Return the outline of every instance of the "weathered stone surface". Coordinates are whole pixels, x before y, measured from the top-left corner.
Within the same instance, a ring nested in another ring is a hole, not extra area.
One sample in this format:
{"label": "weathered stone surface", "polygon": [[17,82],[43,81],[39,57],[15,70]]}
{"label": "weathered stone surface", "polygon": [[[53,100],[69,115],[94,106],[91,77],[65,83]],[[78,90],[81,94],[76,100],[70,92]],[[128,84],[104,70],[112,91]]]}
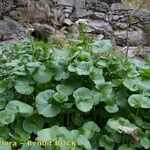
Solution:
{"label": "weathered stone surface", "polygon": [[73,23],[69,18],[65,18],[64,20],[64,24],[69,26],[73,24]]}
{"label": "weathered stone surface", "polygon": [[91,28],[91,32],[94,33],[103,33],[112,32],[113,30],[110,24],[107,22],[100,20],[102,21],[96,20],[94,20],[90,19],[89,22],[89,24]]}
{"label": "weathered stone surface", "polygon": [[138,10],[137,12],[137,9],[133,9],[129,11],[129,14],[135,16],[135,17],[144,18],[149,18],[150,20],[150,10],[144,10],[146,9]]}
{"label": "weathered stone surface", "polygon": [[76,18],[80,18],[86,16],[85,2],[85,0],[80,1],[82,0],[76,0],[74,5],[75,9],[75,16]]}
{"label": "weathered stone surface", "polygon": [[81,18],[86,16],[87,14],[87,10],[85,9],[80,9],[76,11],[75,16],[77,18]]}
{"label": "weathered stone surface", "polygon": [[118,45],[117,49],[118,49],[125,53],[126,55],[127,49],[128,47],[128,57],[134,57],[139,58],[137,59],[143,58],[144,54],[146,53],[150,53],[150,47],[146,47],[148,46],[144,47],[140,46],[142,47],[137,46],[139,47],[135,46],[131,46],[127,47],[128,46],[123,47],[119,47]]}
{"label": "weathered stone surface", "polygon": [[2,20],[0,20],[0,41],[7,41],[11,40],[9,41],[14,40],[20,40],[24,38],[25,38],[26,35],[25,34],[26,29],[20,25],[20,24],[13,20],[9,19],[4,18],[6,19]]}
{"label": "weathered stone surface", "polygon": [[111,6],[111,10],[113,11],[120,10],[125,10],[125,6],[121,3],[113,3]]}
{"label": "weathered stone surface", "polygon": [[57,0],[57,3],[60,5],[73,6],[74,4],[74,0]]}
{"label": "weathered stone surface", "polygon": [[128,28],[129,24],[128,26],[128,23],[124,23],[118,22],[116,24],[116,28],[123,29],[124,29],[124,30]]}
{"label": "weathered stone surface", "polygon": [[49,35],[52,35],[55,31],[55,29],[51,26],[47,24],[35,23],[32,25],[34,29],[35,29],[34,34],[36,34],[36,36],[41,38],[42,37],[46,38],[45,39],[49,37],[51,36]]}
{"label": "weathered stone surface", "polygon": [[45,12],[40,11],[37,9],[32,10],[32,11],[27,8],[29,7],[17,7],[15,11],[11,11],[10,14],[11,17],[16,20],[22,20],[26,22],[32,22],[30,23],[39,22],[46,21],[47,18],[46,17],[44,13]]}
{"label": "weathered stone surface", "polygon": [[101,12],[96,12],[92,14],[91,17],[93,19],[97,19],[95,20],[101,19],[101,20],[106,18],[106,14]]}
{"label": "weathered stone surface", "polygon": [[118,31],[114,32],[115,36],[120,40],[117,41],[121,42],[117,44],[121,45],[119,44],[123,45],[121,44],[126,43],[128,37],[128,44],[131,45],[139,45],[141,43],[142,44],[146,44],[147,42],[146,38],[145,40],[144,32],[143,31],[139,29],[138,31],[129,31],[127,34],[127,31]]}
{"label": "weathered stone surface", "polygon": [[[48,29],[50,28],[44,25],[50,25],[58,29],[62,28],[63,26],[67,27],[68,32],[73,26],[75,21],[81,18],[88,19],[89,21],[90,29],[88,32],[99,34],[99,33],[105,35],[105,39],[109,35],[114,35],[113,39],[114,38],[118,44],[126,45],[126,30],[128,29],[129,21],[129,16],[131,15],[130,25],[129,32],[129,44],[133,45],[146,44],[150,43],[150,38],[149,32],[150,26],[149,28],[150,20],[150,10],[141,10],[143,9],[138,10],[130,7],[125,6],[121,3],[121,0],[35,0],[5,0],[7,3],[1,3],[5,1],[0,0],[0,19],[4,18],[1,14],[2,11],[7,12],[8,16],[16,20],[24,26],[27,27],[26,24],[30,24],[34,26],[34,23],[43,23],[41,25]],[[75,31],[72,33],[79,34],[77,27],[74,27]],[[27,3],[31,1],[31,4],[27,6]],[[5,20],[1,20],[5,22]]]}

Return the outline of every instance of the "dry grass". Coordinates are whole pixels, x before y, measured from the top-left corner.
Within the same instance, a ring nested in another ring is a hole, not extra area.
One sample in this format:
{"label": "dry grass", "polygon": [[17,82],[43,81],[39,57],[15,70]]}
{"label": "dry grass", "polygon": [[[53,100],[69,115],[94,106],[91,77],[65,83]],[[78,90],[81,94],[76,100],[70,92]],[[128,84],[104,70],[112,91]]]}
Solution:
{"label": "dry grass", "polygon": [[150,0],[122,0],[122,2],[126,5],[130,7],[139,8],[140,7],[144,9],[148,9],[149,11],[150,7]]}

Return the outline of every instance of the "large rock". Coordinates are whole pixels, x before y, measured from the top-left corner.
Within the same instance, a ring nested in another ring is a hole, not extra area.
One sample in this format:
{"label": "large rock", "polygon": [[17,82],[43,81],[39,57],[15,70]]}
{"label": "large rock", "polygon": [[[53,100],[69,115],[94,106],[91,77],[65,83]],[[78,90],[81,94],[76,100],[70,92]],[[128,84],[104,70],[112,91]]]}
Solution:
{"label": "large rock", "polygon": [[107,17],[106,13],[98,12],[94,12],[91,16],[92,19],[100,20],[99,19],[101,20],[106,18]]}
{"label": "large rock", "polygon": [[85,0],[76,0],[74,6],[75,4],[74,8],[75,6],[75,16],[76,18],[80,18],[86,16],[86,12],[87,12],[85,8]]}
{"label": "large rock", "polygon": [[113,30],[110,24],[108,23],[110,22],[106,22],[102,20],[95,20],[91,19],[90,18],[89,23],[91,29],[90,32],[98,34],[96,33],[106,33],[114,31]]}
{"label": "large rock", "polygon": [[40,9],[29,10],[28,7],[17,7],[16,10],[11,11],[10,14],[11,17],[16,20],[22,20],[26,22],[32,22],[30,23],[39,22],[46,21],[46,19],[47,19],[45,14],[43,14],[45,13],[39,10]]}
{"label": "large rock", "polygon": [[111,5],[111,9],[112,11],[121,10],[125,10],[126,9],[124,5],[121,3],[114,3]]}
{"label": "large rock", "polygon": [[133,9],[129,11],[129,14],[135,16],[133,17],[144,18],[149,18],[150,20],[150,10],[141,9],[137,11],[137,9]]}
{"label": "large rock", "polygon": [[55,29],[53,27],[47,24],[35,23],[31,26],[33,26],[34,30],[33,34],[34,36],[44,40],[47,40],[53,33],[54,35]]}
{"label": "large rock", "polygon": [[26,29],[23,27],[17,22],[13,20],[5,18],[6,19],[0,20],[0,41],[7,41],[20,40],[25,38],[26,36]]}
{"label": "large rock", "polygon": [[74,0],[54,0],[58,3],[57,4],[68,6],[73,6],[74,4]]}
{"label": "large rock", "polygon": [[120,31],[115,31],[114,34],[115,35],[118,42],[117,44],[122,45],[124,43],[125,45],[128,37],[128,43],[129,45],[133,45],[134,47],[134,45],[147,44],[148,41],[147,40],[145,37],[145,35],[143,31],[139,29],[140,30],[134,31],[129,31],[127,34],[127,31],[122,31],[124,30]]}

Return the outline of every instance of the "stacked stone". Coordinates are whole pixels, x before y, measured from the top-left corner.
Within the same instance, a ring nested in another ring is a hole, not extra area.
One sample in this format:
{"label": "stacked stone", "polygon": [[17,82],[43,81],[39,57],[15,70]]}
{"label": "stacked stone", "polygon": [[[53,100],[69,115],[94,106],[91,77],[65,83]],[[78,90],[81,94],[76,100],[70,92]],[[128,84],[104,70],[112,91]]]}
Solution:
{"label": "stacked stone", "polygon": [[[83,18],[89,21],[90,29],[86,32],[99,35],[100,34],[104,35],[107,38],[114,38],[117,44],[123,46],[127,44],[127,36],[128,38],[128,44],[132,46],[136,46],[140,44],[143,45],[149,45],[150,37],[150,10],[142,10],[132,9],[125,6],[118,0],[42,0],[47,2],[48,7],[46,6],[45,10],[40,9],[36,7],[30,6],[27,0],[1,0],[0,3],[5,8],[4,15],[8,14],[7,15],[7,19],[12,20],[12,22],[15,22],[15,25],[19,24],[19,26],[24,26],[21,28],[27,28],[26,24],[31,24],[40,23],[38,26],[41,24],[41,27],[48,27],[46,25],[52,26],[59,29],[63,27],[65,28],[69,28],[73,25],[76,20]],[[0,32],[5,32],[2,28],[2,24],[6,22],[1,20],[0,25]],[[6,34],[4,35],[8,35],[7,31]],[[35,1],[31,0],[29,1]]]}

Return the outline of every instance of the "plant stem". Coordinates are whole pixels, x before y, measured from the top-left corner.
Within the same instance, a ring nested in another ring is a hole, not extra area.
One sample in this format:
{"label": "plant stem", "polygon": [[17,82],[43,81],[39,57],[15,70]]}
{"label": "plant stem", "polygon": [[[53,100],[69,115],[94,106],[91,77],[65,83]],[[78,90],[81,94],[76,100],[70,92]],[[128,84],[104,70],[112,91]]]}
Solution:
{"label": "plant stem", "polygon": [[122,144],[126,143],[125,142],[125,133],[124,133],[122,141]]}
{"label": "plant stem", "polygon": [[96,110],[94,105],[94,114],[93,118],[94,116],[94,121],[96,121]]}
{"label": "plant stem", "polygon": [[136,117],[138,116],[139,108],[141,107],[138,107],[136,112],[134,120],[134,125],[136,121]]}
{"label": "plant stem", "polygon": [[68,111],[67,118],[67,128],[69,126],[69,122],[70,114]]}

